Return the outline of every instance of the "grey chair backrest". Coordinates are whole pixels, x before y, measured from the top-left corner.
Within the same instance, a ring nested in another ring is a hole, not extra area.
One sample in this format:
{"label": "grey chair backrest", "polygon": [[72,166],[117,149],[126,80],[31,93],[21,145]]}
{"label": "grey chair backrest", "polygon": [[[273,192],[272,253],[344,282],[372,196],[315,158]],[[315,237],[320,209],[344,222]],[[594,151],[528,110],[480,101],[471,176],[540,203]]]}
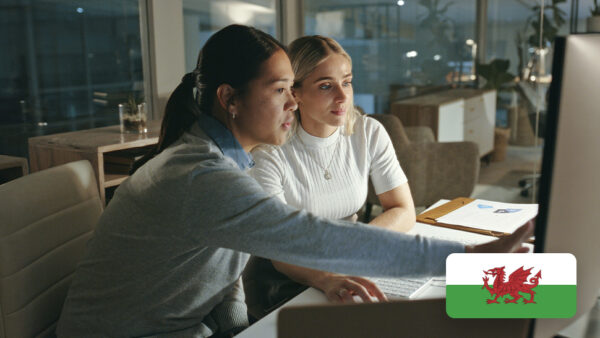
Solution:
{"label": "grey chair backrest", "polygon": [[45,337],[54,336],[55,327],[61,311],[73,273],[84,252],[86,243],[92,234],[103,208],[93,170],[88,161],[78,161],[51,168],[25,176],[0,186],[0,338],[23,337]]}
{"label": "grey chair backrest", "polygon": [[[411,192],[415,206],[429,206],[440,199],[452,199],[458,197],[469,197],[473,190],[478,179],[479,171],[479,152],[476,144],[472,142],[436,142],[429,127],[403,127],[402,123],[398,117],[390,114],[372,114],[371,117],[376,119],[383,125],[390,137],[400,164],[408,179]],[[367,202],[373,204],[380,204],[373,190],[370,186]]]}

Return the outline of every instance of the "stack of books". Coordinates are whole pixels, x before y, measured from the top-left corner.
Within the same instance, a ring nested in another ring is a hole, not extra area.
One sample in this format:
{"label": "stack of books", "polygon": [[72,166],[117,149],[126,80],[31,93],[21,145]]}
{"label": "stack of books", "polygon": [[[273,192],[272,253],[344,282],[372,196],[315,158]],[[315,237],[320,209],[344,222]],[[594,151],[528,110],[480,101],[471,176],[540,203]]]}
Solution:
{"label": "stack of books", "polygon": [[146,149],[142,149],[141,153],[139,149],[133,149],[131,150],[124,150],[115,152],[105,153],[104,156],[104,172],[114,174],[121,174],[128,175],[132,168],[134,163],[139,159],[144,156]]}

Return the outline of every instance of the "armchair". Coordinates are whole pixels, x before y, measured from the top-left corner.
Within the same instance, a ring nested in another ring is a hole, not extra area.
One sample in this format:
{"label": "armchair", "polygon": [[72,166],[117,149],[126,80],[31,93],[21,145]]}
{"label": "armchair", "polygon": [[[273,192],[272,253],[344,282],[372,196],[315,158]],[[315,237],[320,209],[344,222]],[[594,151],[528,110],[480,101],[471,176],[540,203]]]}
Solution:
{"label": "armchair", "polygon": [[76,266],[83,255],[86,243],[91,236],[102,209],[94,172],[88,160],[69,163],[37,172],[0,185],[0,268],[0,338],[23,337],[52,337]]}
{"label": "armchair", "polygon": [[[442,143],[436,142],[432,130],[428,127],[410,127],[404,128],[399,118],[390,114],[372,114],[371,117],[379,121],[389,134],[400,164],[408,179],[415,206],[428,206],[443,198],[448,199],[470,196],[478,179],[480,162],[477,145],[472,142],[452,142]],[[372,205],[380,205],[370,182],[365,219],[369,218]]]}

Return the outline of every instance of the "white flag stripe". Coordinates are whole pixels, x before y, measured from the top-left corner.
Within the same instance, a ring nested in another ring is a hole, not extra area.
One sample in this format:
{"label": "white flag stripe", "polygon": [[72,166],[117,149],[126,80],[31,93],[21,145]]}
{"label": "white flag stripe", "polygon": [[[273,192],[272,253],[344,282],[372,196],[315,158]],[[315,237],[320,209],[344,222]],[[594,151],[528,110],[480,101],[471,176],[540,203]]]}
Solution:
{"label": "white flag stripe", "polygon": [[[483,270],[487,270],[498,267],[505,267],[506,276],[505,281],[511,273],[522,266],[526,270],[532,267],[531,274],[527,277],[527,281],[541,270],[542,277],[539,281],[540,285],[576,285],[576,258],[571,254],[558,253],[500,254],[453,254],[449,255],[446,261],[446,285],[482,285],[484,275]],[[490,284],[494,278],[490,275]]]}

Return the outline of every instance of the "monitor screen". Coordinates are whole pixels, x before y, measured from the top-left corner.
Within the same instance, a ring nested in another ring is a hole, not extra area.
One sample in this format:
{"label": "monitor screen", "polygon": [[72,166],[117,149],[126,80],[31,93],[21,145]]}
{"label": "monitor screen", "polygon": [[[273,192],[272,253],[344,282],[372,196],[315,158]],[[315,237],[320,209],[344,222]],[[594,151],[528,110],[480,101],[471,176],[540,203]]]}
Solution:
{"label": "monitor screen", "polygon": [[600,196],[600,80],[600,34],[582,34],[559,38],[555,42],[552,76],[552,82],[548,96],[548,109],[539,196],[539,212],[536,222],[535,237],[535,252],[573,253],[577,260],[577,312],[574,318],[566,319],[537,319],[533,327],[533,336],[540,337],[551,336],[583,315],[588,313],[597,300],[600,287]]}

